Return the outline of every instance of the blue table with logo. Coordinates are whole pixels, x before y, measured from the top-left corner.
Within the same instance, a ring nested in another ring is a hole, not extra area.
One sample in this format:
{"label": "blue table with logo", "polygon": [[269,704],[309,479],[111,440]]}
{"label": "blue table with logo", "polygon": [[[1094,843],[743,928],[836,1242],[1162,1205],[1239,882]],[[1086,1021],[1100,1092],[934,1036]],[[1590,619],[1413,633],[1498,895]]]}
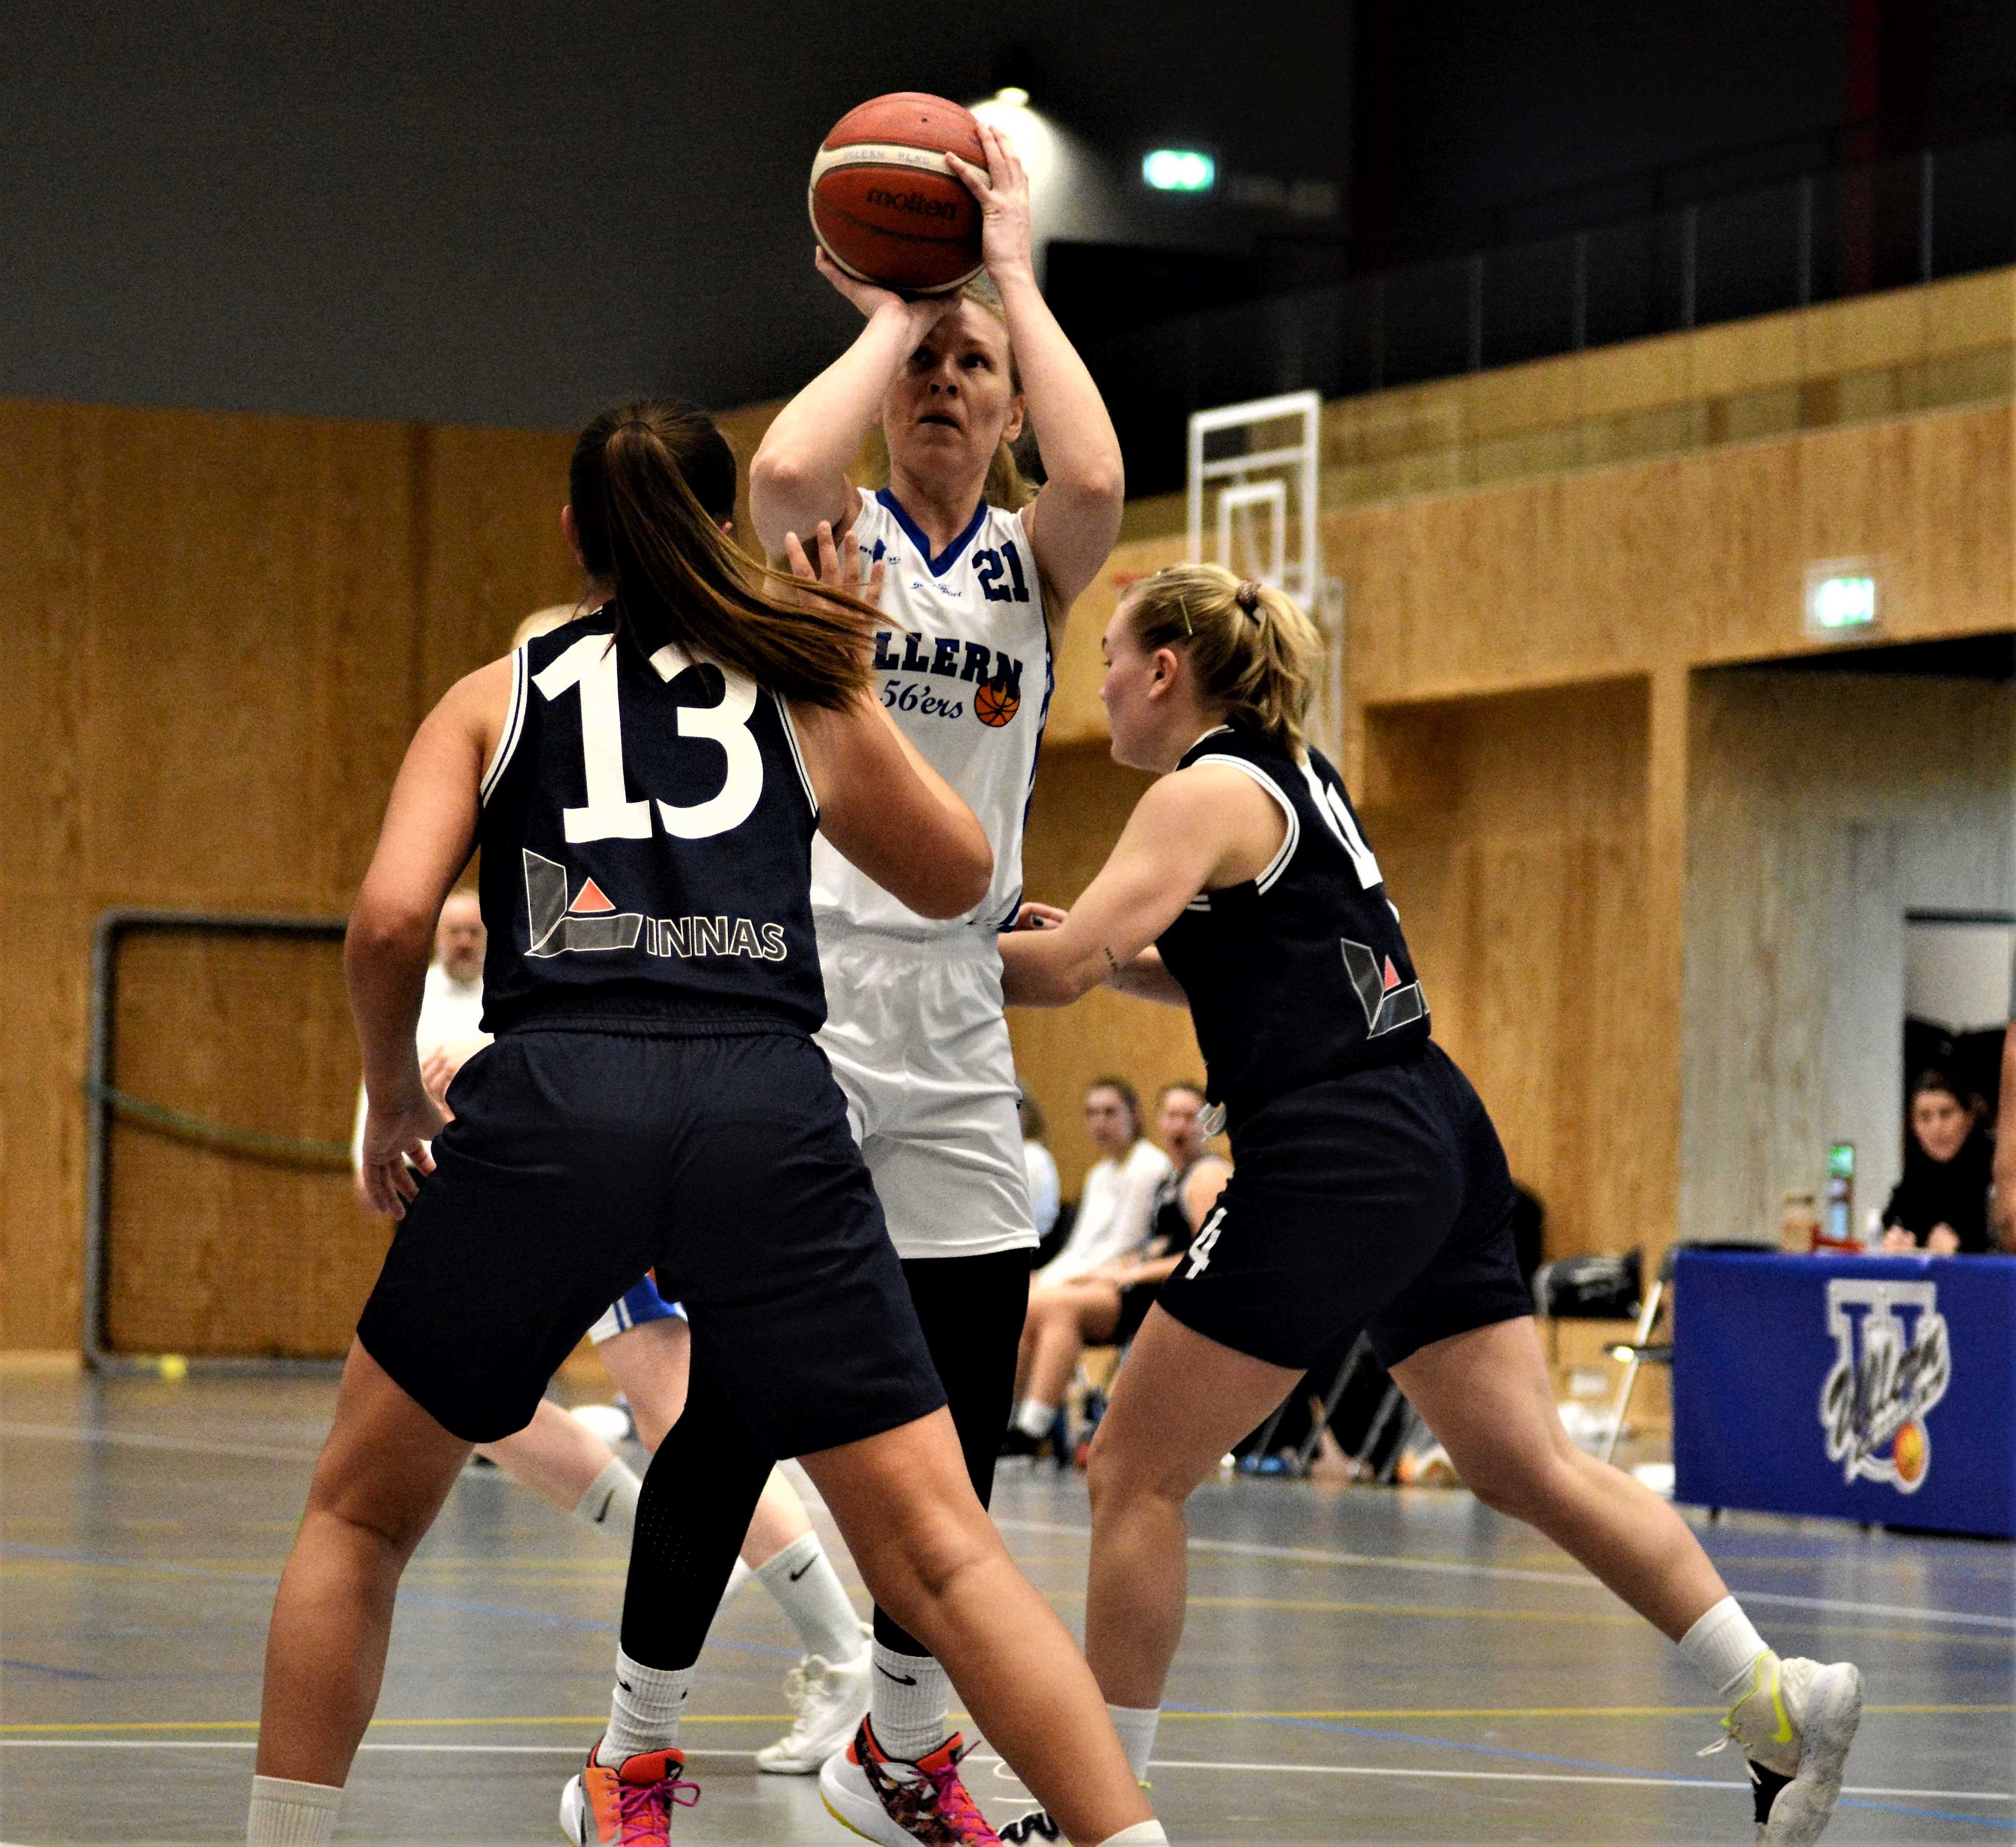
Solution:
{"label": "blue table with logo", "polygon": [[1673,1442],[1676,1500],[1701,1505],[1837,1518],[1966,1534],[2016,1537],[2016,1258],[1787,1255],[1690,1249],[1679,1253],[1673,1282]]}

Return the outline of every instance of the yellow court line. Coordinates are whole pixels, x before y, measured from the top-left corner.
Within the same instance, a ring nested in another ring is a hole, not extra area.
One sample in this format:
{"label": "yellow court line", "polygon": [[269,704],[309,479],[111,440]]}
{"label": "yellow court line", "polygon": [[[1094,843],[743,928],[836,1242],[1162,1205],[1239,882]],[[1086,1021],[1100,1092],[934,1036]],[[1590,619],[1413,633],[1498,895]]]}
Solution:
{"label": "yellow court line", "polygon": [[[1654,1705],[1501,1708],[1273,1709],[1220,1712],[1164,1711],[1164,1721],[1318,1720],[1672,1717],[1714,1716],[1720,1707]],[[259,1721],[243,1720],[92,1722],[0,1724],[0,1734],[160,1731],[256,1731]],[[372,1730],[579,1726],[605,1724],[607,1714],[393,1719],[375,1721]],[[1917,1704],[1866,1706],[1865,1714],[1890,1716],[2007,1715],[2016,1712],[2016,1704]],[[792,1714],[746,1714],[740,1715],[688,1715],[681,1723],[687,1725],[787,1723]]]}

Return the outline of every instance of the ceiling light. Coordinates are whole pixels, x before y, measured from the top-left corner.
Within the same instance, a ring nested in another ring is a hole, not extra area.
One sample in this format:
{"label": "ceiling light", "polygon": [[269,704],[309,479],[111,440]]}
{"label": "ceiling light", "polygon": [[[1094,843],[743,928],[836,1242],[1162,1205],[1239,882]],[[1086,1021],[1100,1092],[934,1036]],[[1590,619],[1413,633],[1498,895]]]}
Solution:
{"label": "ceiling light", "polygon": [[1144,182],[1154,189],[1171,192],[1200,192],[1211,190],[1215,180],[1215,163],[1211,156],[1199,151],[1162,149],[1150,152],[1143,158],[1142,171]]}
{"label": "ceiling light", "polygon": [[1026,107],[1031,101],[1029,92],[1023,87],[1010,84],[1003,86],[998,90],[993,100],[1003,105],[1012,107]]}

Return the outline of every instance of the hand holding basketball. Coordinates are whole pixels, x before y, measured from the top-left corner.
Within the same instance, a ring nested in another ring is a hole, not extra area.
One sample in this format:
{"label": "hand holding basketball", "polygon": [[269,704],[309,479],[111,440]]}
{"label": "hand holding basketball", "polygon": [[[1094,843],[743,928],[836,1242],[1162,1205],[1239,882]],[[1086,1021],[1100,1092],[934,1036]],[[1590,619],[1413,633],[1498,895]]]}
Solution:
{"label": "hand holding basketball", "polygon": [[1034,278],[1033,243],[1029,189],[1025,171],[1009,138],[989,123],[980,122],[977,126],[988,165],[984,171],[954,153],[946,153],[947,164],[978,200],[981,213],[981,253],[985,268],[998,282],[1005,274]]}
{"label": "hand holding basketball", "polygon": [[959,297],[954,294],[911,298],[852,276],[840,268],[822,246],[815,246],[815,267],[830,285],[868,319],[884,309],[899,310],[911,318],[916,337],[920,340],[940,319],[958,307]]}

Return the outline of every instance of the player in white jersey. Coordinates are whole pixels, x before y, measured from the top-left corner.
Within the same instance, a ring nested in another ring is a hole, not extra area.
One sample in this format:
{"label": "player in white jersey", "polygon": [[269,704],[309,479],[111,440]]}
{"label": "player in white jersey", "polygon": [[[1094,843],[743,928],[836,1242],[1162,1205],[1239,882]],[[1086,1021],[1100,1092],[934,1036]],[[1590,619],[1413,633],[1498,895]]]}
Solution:
{"label": "player in white jersey", "polygon": [[[883,624],[874,641],[875,685],[895,721],[982,821],[995,855],[994,881],[983,903],[949,923],[924,919],[815,841],[812,900],[830,1015],[819,1038],[844,1094],[982,1501],[1006,1428],[1035,1242],[995,936],[1013,922],[1021,893],[1022,830],[1052,682],[1052,647],[1071,605],[1101,567],[1118,534],[1124,491],[1121,449],[1093,381],[1036,289],[1026,180],[1010,144],[983,124],[988,169],[957,168],[981,204],[988,286],[916,302],[846,278],[820,255],[819,270],[867,320],[851,347],[784,407],[751,469],[751,506],[758,538],[772,553],[827,521],[884,566]],[[945,1675],[925,1648],[878,1609],[871,1718],[821,1778],[827,1804],[855,1830],[879,1841],[990,1842],[995,1838],[959,1784]],[[890,486],[873,494],[849,485],[846,473],[871,425],[880,422],[890,456]],[[1028,419],[1039,433],[1046,482],[1030,500],[1007,451]]]}

